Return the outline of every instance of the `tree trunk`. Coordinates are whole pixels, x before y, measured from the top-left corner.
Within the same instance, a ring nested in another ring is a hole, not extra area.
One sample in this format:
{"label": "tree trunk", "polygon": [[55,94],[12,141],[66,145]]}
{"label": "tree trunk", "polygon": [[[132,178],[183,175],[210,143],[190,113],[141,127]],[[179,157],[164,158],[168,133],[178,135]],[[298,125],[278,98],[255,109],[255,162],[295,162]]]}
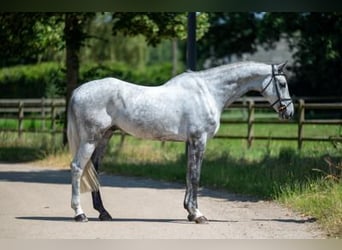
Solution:
{"label": "tree trunk", "polygon": [[173,38],[172,41],[172,76],[175,76],[178,72],[178,42],[176,38]]}
{"label": "tree trunk", "polygon": [[63,134],[63,145],[66,145],[68,141],[67,138],[67,113],[69,101],[73,90],[77,87],[79,78],[79,52],[81,47],[82,37],[80,36],[81,26],[80,22],[79,22],[77,14],[67,13],[65,16],[65,26],[64,33],[65,37],[66,53],[66,103],[65,118]]}

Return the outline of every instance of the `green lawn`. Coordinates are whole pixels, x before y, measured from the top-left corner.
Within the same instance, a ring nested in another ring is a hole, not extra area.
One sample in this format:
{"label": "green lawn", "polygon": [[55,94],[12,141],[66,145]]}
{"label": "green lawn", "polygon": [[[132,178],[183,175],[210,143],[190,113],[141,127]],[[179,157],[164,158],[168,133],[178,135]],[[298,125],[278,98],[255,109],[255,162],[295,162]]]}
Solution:
{"label": "green lawn", "polygon": [[[35,131],[46,130],[50,130],[52,126],[51,124],[51,120],[45,120],[47,121],[32,119],[26,119],[26,117],[23,121],[22,127],[24,130]],[[0,129],[8,129],[17,130],[18,128],[18,121],[15,119],[2,119],[4,118],[0,119]],[[62,124],[57,121],[56,122],[56,129],[62,129]]]}

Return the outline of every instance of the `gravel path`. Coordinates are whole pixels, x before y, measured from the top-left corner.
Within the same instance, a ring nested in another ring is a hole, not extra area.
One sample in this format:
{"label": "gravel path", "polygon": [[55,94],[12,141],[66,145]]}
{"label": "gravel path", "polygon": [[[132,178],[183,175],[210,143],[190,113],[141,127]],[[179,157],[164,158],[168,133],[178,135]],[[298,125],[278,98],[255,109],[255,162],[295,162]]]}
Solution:
{"label": "gravel path", "polygon": [[81,196],[83,208],[90,221],[86,223],[77,223],[72,220],[73,212],[70,206],[71,187],[69,171],[50,168],[44,168],[26,164],[0,164],[0,238],[32,239],[37,238],[43,239],[58,238],[68,239],[89,238],[111,238],[140,239],[144,238],[161,239],[201,238],[206,239],[302,239],[323,238],[327,237],[310,218],[303,217],[275,203],[208,189],[202,189],[199,198],[199,205],[201,210],[211,222],[202,226],[186,221],[187,212],[182,207],[184,193],[184,186],[177,184],[155,181],[147,179],[105,175],[101,175],[102,193],[105,206],[114,218],[112,222],[100,222],[97,218],[98,214],[92,207],[90,194],[86,193]]}

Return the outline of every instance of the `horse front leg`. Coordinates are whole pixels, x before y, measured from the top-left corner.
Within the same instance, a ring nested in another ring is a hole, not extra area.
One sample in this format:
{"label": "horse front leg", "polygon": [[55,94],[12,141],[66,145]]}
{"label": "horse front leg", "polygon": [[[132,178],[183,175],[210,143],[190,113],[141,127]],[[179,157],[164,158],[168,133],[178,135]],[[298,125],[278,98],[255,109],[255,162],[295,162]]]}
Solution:
{"label": "horse front leg", "polygon": [[189,212],[188,219],[190,221],[195,221],[196,223],[203,224],[208,222],[207,218],[202,214],[198,208],[197,196],[200,178],[201,168],[202,161],[206,145],[206,141],[205,137],[200,139],[192,139],[188,141],[188,160],[187,165],[186,186],[186,190],[184,202],[184,208]]}

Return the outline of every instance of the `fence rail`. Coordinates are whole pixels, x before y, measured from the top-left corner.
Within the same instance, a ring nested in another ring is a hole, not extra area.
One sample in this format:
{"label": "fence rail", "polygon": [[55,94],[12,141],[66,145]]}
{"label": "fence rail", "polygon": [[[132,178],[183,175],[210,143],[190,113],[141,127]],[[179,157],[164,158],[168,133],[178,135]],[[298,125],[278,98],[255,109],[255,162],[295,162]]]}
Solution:
{"label": "fence rail", "polygon": [[[63,113],[65,110],[65,99],[47,99],[43,98],[41,99],[0,99],[0,120],[16,120],[17,124],[17,128],[15,130],[11,125],[10,129],[0,125],[0,132],[17,132],[19,137],[21,137],[23,133],[27,132],[48,133],[54,135],[57,133],[62,133],[63,129],[57,128],[57,122],[63,120]],[[24,120],[40,120],[42,125],[38,128],[24,128]]]}
{"label": "fence rail", "polygon": [[[240,119],[232,118],[229,113],[221,118],[221,124],[246,124],[247,128],[246,135],[228,135],[220,134],[215,136],[216,139],[245,139],[250,147],[254,140],[288,140],[297,141],[299,149],[301,148],[304,141],[342,141],[341,135],[331,136],[304,137],[304,125],[337,125],[342,126],[342,102],[320,103],[312,103],[308,102],[303,99],[299,99],[295,100],[296,118],[290,121],[282,121],[275,119],[266,118],[262,119],[256,119],[256,110],[260,110],[264,109],[269,110],[269,104],[262,98],[241,98],[229,106],[228,110],[243,109],[246,115],[244,119]],[[44,133],[49,133],[54,136],[57,133],[63,133],[61,124],[64,118],[65,104],[65,99],[43,99],[0,99],[0,132],[16,132],[20,138],[23,133],[31,132]],[[254,134],[254,128],[255,124],[293,124],[297,126],[297,136],[260,136]],[[333,119],[306,119],[305,111],[309,109],[322,110],[334,110],[339,114],[337,118]],[[41,120],[40,127],[28,128],[24,128],[24,120]],[[16,122],[15,129],[11,126],[4,126],[2,120],[11,120]]]}

